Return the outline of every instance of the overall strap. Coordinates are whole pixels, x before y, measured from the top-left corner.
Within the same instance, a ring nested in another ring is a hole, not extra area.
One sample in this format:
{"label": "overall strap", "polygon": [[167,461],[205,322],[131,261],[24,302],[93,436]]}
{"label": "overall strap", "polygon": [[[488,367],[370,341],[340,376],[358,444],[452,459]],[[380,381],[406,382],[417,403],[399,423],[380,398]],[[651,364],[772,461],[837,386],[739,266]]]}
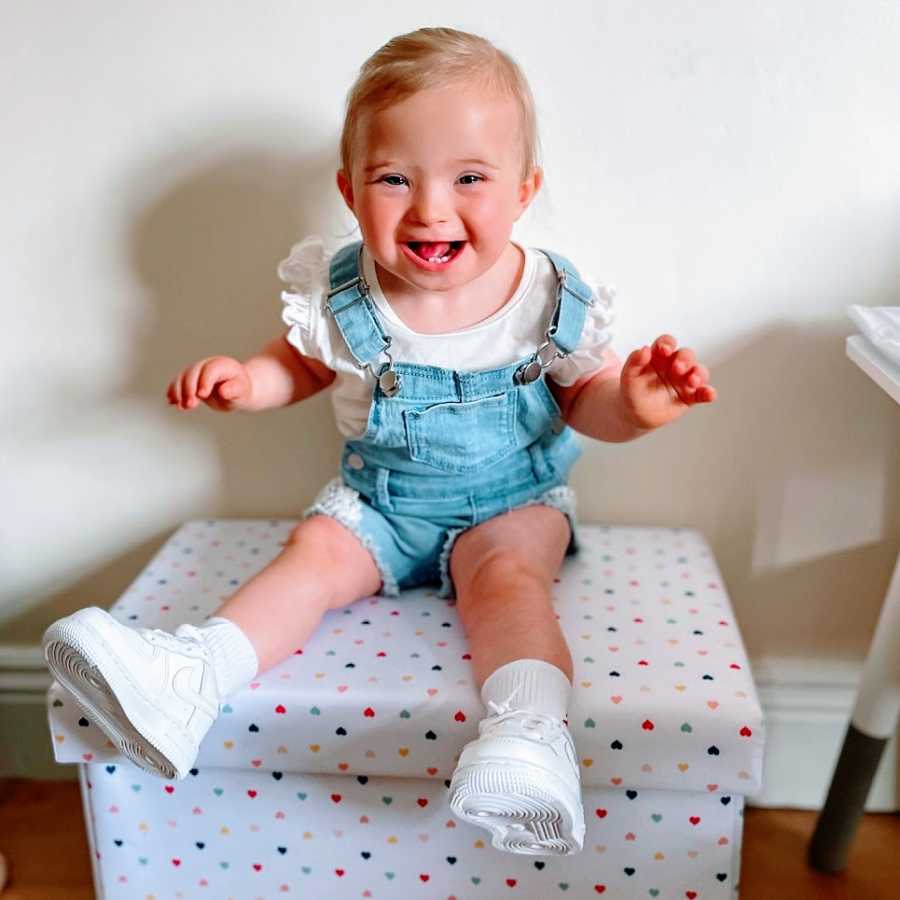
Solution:
{"label": "overall strap", "polygon": [[558,358],[564,358],[577,347],[583,328],[586,315],[586,307],[594,304],[592,290],[580,278],[573,264],[564,257],[551,251],[541,250],[550,259],[557,276],[557,292],[555,308],[544,336],[544,340],[531,357],[516,370],[515,381],[520,384],[528,384],[537,380],[548,367]]}
{"label": "overall strap", "polygon": [[564,356],[569,354],[577,347],[583,328],[586,315],[586,307],[594,305],[591,288],[581,280],[576,268],[569,260],[557,253],[541,249],[553,264],[558,280],[557,301],[547,334]]}
{"label": "overall strap", "polygon": [[369,296],[369,288],[362,274],[361,267],[362,241],[341,248],[332,257],[329,268],[330,288],[326,295],[326,309],[334,318],[351,354],[362,369],[371,363],[391,345],[391,338],[385,334],[378,321]]}

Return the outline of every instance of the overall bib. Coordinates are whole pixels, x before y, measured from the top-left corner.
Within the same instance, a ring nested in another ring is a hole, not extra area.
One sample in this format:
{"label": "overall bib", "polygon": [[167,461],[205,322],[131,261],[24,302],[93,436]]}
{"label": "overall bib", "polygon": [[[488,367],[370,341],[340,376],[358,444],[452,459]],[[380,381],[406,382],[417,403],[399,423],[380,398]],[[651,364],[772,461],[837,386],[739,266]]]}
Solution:
{"label": "overall bib", "polygon": [[385,333],[361,272],[361,241],[340,249],[331,260],[326,305],[359,368],[368,368],[376,377],[365,433],[345,442],[341,457],[341,476],[328,483],[304,515],[329,514],[351,530],[371,553],[383,579],[381,594],[394,597],[404,588],[440,582],[440,596],[453,596],[448,560],[456,537],[468,528],[520,506],[538,503],[558,508],[568,517],[571,533],[567,555],[578,551],[573,492],[566,484],[568,473],[581,452],[574,431],[563,422],[558,405],[546,383],[544,369],[576,348],[593,294],[567,259],[545,250],[557,273],[557,293],[543,343],[530,356],[502,367],[472,372],[394,361],[389,351],[392,339]]}

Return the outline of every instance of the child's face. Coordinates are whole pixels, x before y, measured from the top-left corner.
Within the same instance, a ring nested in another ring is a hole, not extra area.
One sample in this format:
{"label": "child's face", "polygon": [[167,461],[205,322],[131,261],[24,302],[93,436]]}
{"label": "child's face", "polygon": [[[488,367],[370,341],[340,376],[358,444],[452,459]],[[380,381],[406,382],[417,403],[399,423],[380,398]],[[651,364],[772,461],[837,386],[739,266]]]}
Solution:
{"label": "child's face", "polygon": [[[490,270],[508,246],[512,228],[540,186],[542,174],[539,168],[522,180],[522,149],[518,110],[513,98],[492,96],[477,86],[457,85],[419,92],[384,110],[367,116],[360,124],[351,182],[343,171],[338,173],[338,187],[359,223],[365,245],[377,263],[412,288],[424,291],[448,291],[462,286]],[[437,255],[442,261],[428,261]]]}

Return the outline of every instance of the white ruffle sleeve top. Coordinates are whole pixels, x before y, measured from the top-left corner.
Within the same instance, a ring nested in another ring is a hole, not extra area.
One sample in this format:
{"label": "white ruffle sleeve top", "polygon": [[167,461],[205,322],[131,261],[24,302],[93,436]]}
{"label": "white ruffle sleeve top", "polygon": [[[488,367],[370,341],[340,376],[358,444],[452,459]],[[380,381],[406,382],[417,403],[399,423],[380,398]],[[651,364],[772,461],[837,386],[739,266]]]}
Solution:
{"label": "white ruffle sleeve top", "polygon": [[[409,329],[394,311],[381,289],[373,260],[365,248],[362,254],[364,276],[369,285],[371,299],[382,318],[382,326],[392,339],[391,354],[395,361],[467,371],[474,371],[504,366],[531,355],[543,341],[555,303],[557,279],[551,262],[541,251],[520,246],[526,258],[520,283],[507,303],[486,319],[458,331],[424,334]],[[286,340],[303,355],[316,359],[336,373],[331,396],[338,430],[347,438],[360,437],[365,431],[375,379],[369,369],[357,367],[333,318],[324,310],[331,254],[319,236],[311,235],[293,246],[290,253],[278,266],[278,276],[289,288],[282,292],[282,319],[289,328]],[[582,280],[592,287],[596,303],[588,308],[579,346],[564,359],[556,359],[545,372],[558,384],[567,387],[583,376],[607,368],[618,370],[620,363],[610,345],[615,288],[598,283],[581,272]]]}

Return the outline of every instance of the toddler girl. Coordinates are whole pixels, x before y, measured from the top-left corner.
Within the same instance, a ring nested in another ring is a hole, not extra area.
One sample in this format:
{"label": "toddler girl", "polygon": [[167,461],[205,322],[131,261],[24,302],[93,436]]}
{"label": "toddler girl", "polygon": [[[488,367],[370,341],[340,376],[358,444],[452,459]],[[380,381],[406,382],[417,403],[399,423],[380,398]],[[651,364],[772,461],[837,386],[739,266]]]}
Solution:
{"label": "toddler girl", "polygon": [[377,593],[390,596],[415,585],[439,582],[441,596],[453,596],[470,646],[474,675],[488,713],[479,725],[479,737],[464,748],[450,783],[449,802],[455,814],[490,830],[494,847],[520,853],[569,855],[582,849],[584,830],[577,757],[564,720],[571,695],[572,659],[552,609],[552,583],[565,554],[577,551],[573,493],[565,482],[579,451],[574,432],[613,442],[632,440],[715,398],[706,369],[668,334],[632,352],[622,364],[608,347],[611,291],[587,284],[566,257],[511,242],[512,227],[542,186],[532,95],[516,63],[483,38],[449,29],[428,28],[392,39],[365,63],[348,99],[336,185],[359,224],[362,239],[330,255],[316,237],[297,244],[278,272],[288,284],[282,316],[289,329],[245,362],[217,355],[189,366],[169,384],[168,401],[180,409],[261,410],[296,403],[331,385],[337,424],[345,437],[340,476],[326,485],[274,561],[237,591],[202,626],[182,625],[173,632],[124,627],[98,607],[85,608],[51,625],[44,637],[44,652],[54,675],[129,759],[166,778],[185,778],[223,700],[305,643],[325,612]]}

